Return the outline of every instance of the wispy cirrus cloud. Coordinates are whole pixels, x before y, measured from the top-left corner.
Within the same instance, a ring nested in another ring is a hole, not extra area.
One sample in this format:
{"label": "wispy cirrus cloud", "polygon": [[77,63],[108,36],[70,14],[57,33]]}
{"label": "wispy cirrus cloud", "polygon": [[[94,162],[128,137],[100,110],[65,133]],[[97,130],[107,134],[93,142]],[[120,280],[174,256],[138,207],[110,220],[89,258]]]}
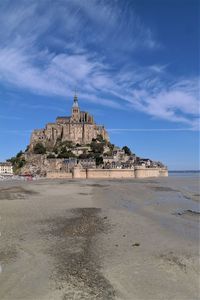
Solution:
{"label": "wispy cirrus cloud", "polygon": [[0,22],[1,29],[0,38],[0,82],[16,86],[21,89],[26,89],[33,93],[43,95],[52,95],[62,97],[71,96],[76,85],[82,98],[88,101],[117,109],[138,110],[152,117],[185,124],[190,128],[198,128],[199,103],[198,94],[198,83],[196,78],[179,78],[175,80],[167,71],[167,65],[158,64],[139,66],[134,60],[134,51],[141,50],[152,51],[160,47],[160,43],[156,40],[152,31],[144,25],[131,6],[131,0],[122,5],[120,1],[88,1],[83,0],[65,1],[29,1],[29,5],[23,0],[16,3],[6,0],[1,3]]}
{"label": "wispy cirrus cloud", "polygon": [[157,82],[157,87],[155,92],[153,88],[139,89],[134,90],[134,99],[131,105],[144,112],[147,113],[153,117],[163,119],[170,121],[187,124],[193,127],[198,129],[199,123],[199,105],[198,88],[197,79],[195,78],[190,80],[184,81],[184,86],[181,81],[181,80],[175,84],[169,80],[164,83],[160,84]]}

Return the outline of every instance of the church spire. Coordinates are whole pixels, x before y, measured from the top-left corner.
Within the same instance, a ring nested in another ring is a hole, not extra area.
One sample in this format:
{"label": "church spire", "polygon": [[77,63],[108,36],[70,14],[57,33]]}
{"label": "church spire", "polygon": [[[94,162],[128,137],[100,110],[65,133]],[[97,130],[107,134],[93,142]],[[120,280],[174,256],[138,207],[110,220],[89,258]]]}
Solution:
{"label": "church spire", "polygon": [[75,122],[79,122],[80,120],[80,111],[78,103],[78,98],[76,92],[76,91],[75,89],[74,100],[72,108],[72,120]]}
{"label": "church spire", "polygon": [[73,108],[78,107],[76,108],[80,107],[78,105],[78,96],[77,98],[76,88],[75,90],[74,99]]}

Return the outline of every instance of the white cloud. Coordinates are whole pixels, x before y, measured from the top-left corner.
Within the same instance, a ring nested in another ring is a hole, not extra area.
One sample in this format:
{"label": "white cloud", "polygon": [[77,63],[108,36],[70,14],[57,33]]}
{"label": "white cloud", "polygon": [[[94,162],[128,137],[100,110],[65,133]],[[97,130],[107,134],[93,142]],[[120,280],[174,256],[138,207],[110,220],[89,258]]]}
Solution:
{"label": "white cloud", "polygon": [[[171,85],[166,83],[167,88],[162,84],[161,86],[158,81],[158,90],[154,91],[146,86],[142,89],[137,90],[137,89],[133,91],[133,100],[130,101],[132,106],[154,117],[163,119],[175,122],[179,122],[183,123],[196,127],[198,123],[199,109],[200,105],[198,95],[198,87],[199,86],[195,85],[196,79],[188,80],[183,83],[181,81]],[[156,80],[154,84],[156,85]]]}
{"label": "white cloud", "polygon": [[[82,98],[91,102],[118,109],[133,109],[141,111],[152,117],[185,124],[192,128],[198,128],[199,103],[198,94],[198,83],[196,78],[189,79],[183,78],[175,80],[166,72],[167,66],[158,64],[141,67],[129,60],[129,64],[119,68],[109,61],[108,56],[112,60],[112,56],[125,57],[128,51],[132,54],[136,48],[154,49],[160,45],[154,38],[152,31],[143,24],[140,19],[131,8],[128,0],[124,6],[118,5],[121,1],[93,1],[83,0],[46,2],[30,1],[28,6],[26,1],[21,0],[11,5],[11,1],[5,1],[1,2],[0,23],[1,28],[0,39],[0,81],[42,95],[53,95],[65,97],[72,95],[75,87],[77,87]],[[102,99],[102,91],[106,96]]]}

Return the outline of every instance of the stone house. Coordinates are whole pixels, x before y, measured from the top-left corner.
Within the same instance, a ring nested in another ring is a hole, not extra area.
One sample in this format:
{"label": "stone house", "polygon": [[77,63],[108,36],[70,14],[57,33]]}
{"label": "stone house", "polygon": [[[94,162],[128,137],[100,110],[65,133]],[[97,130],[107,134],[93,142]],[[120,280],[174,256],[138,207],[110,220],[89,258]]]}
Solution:
{"label": "stone house", "polygon": [[11,163],[9,162],[0,162],[0,172],[1,176],[3,174],[13,174],[13,168]]}

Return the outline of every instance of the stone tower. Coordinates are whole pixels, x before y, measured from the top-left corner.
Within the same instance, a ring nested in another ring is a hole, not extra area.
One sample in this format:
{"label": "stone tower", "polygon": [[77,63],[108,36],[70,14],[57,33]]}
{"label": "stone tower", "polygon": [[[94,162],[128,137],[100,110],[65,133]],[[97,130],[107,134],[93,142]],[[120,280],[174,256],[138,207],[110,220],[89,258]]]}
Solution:
{"label": "stone tower", "polygon": [[72,108],[72,121],[75,122],[79,122],[80,118],[80,111],[78,103],[78,98],[75,92],[74,99],[74,100]]}

